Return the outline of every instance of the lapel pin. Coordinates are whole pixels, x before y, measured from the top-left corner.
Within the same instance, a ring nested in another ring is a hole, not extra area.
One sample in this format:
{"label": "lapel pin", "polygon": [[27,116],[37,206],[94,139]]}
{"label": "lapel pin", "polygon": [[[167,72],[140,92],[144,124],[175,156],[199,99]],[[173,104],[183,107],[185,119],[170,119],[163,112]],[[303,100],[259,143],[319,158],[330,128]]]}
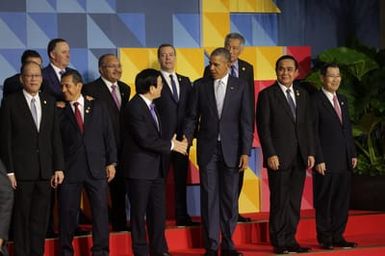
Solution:
{"label": "lapel pin", "polygon": [[245,71],[245,67],[242,67],[242,71]]}
{"label": "lapel pin", "polygon": [[231,86],[230,89],[231,90],[233,90],[235,88]]}
{"label": "lapel pin", "polygon": [[300,95],[299,91],[297,89],[296,91],[296,96],[299,97]]}
{"label": "lapel pin", "polygon": [[45,100],[43,100],[43,104],[47,104],[47,101]]}
{"label": "lapel pin", "polygon": [[341,106],[345,105],[344,104],[343,100],[342,102],[341,100]]}
{"label": "lapel pin", "polygon": [[181,77],[178,77],[178,81],[181,81]]}

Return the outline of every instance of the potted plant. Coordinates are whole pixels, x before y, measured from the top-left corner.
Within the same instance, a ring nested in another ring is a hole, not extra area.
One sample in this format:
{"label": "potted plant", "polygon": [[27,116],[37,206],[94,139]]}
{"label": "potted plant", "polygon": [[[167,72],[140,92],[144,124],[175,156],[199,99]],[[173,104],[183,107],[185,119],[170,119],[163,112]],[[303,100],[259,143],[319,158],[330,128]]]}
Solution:
{"label": "potted plant", "polygon": [[330,62],[337,63],[340,67],[342,78],[340,92],[348,98],[350,115],[353,127],[353,135],[358,155],[358,165],[353,174],[352,185],[351,208],[365,210],[385,210],[385,50],[378,51],[357,44],[354,48],[342,47],[331,49],[321,52],[315,62],[314,68],[304,81],[319,87],[321,86],[319,68],[323,63]]}

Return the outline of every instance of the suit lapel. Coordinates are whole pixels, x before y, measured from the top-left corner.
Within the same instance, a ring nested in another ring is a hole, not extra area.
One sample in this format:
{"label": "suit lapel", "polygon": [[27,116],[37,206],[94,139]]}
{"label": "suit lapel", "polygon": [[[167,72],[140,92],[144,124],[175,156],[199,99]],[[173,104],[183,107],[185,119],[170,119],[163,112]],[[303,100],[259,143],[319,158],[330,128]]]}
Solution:
{"label": "suit lapel", "polygon": [[158,131],[158,127],[155,121],[152,116],[151,112],[145,101],[138,95],[136,96],[139,97],[142,103],[141,105],[143,110],[143,113],[147,113],[145,114],[148,120],[152,123],[154,127],[158,132],[160,134],[161,129],[161,125],[159,116],[156,110],[156,113],[159,126],[159,130]]}
{"label": "suit lapel", "polygon": [[92,100],[88,100],[84,97],[84,129],[85,132],[87,128],[86,128],[89,123],[94,111],[93,110],[93,102]]}
{"label": "suit lapel", "polygon": [[246,68],[244,65],[243,61],[239,59],[238,60],[238,74],[239,78],[244,79]]}
{"label": "suit lapel", "polygon": [[[103,84],[103,86],[101,86],[101,95],[106,95],[106,100],[108,101],[108,105],[112,104],[117,111],[119,111],[118,107],[117,107],[115,102],[109,89],[107,85],[102,79],[103,78],[98,78],[101,80],[101,84]],[[123,98],[120,99],[123,100]]]}
{"label": "suit lapel", "polygon": [[233,79],[230,75],[228,78],[226,89],[226,91],[223,104],[222,113],[222,114],[225,113],[226,110],[225,110],[230,104],[231,99],[233,98],[232,95],[238,88],[236,84],[235,84]]}
{"label": "suit lapel", "polygon": [[[321,101],[323,106],[328,110],[330,114],[334,116],[339,123],[341,123],[337,114],[334,108],[334,107],[325,94],[321,89],[319,92]],[[340,103],[341,109],[341,113],[342,111],[342,109],[341,102],[338,103]],[[344,114],[342,112],[342,119],[344,116]],[[340,100],[337,94],[337,96],[339,101],[341,101]]]}
{"label": "suit lapel", "polygon": [[164,94],[165,96],[170,98],[173,102],[177,104],[177,103],[174,98],[172,94],[172,91],[170,89],[169,83],[168,85],[166,78],[165,78],[162,73],[162,78],[164,86],[163,87],[162,92],[164,89]]}
{"label": "suit lapel", "polygon": [[41,109],[41,115],[40,128],[39,130],[41,131],[43,129],[46,122],[47,114],[48,116],[47,110],[48,112],[47,105],[47,100],[45,96],[41,94],[39,94]]}
{"label": "suit lapel", "polygon": [[122,88],[127,85],[125,85],[121,84],[118,80],[117,84],[118,83],[119,90],[121,98],[121,107],[125,105],[128,101],[128,95],[125,94],[125,90]]}
{"label": "suit lapel", "polygon": [[219,114],[217,109],[215,96],[214,89],[214,81],[213,79],[209,79],[210,82],[205,83],[203,86],[205,92],[205,96],[206,94],[208,98],[207,101],[210,106],[210,110],[211,108],[216,114],[219,120]]}
{"label": "suit lapel", "polygon": [[28,103],[22,91],[20,91],[18,97],[21,99],[17,101],[20,102],[24,102],[24,104],[19,104],[21,114],[22,113],[24,113],[23,116],[28,116],[29,121],[31,126],[33,126],[38,133],[36,125],[32,116],[32,115],[29,105],[28,107]]}
{"label": "suit lapel", "polygon": [[76,130],[80,133],[80,130],[77,124],[73,110],[70,104],[71,103],[67,103],[64,112],[65,110],[65,114],[68,118]]}
{"label": "suit lapel", "polygon": [[277,82],[273,85],[274,87],[274,93],[275,97],[277,100],[282,106],[290,117],[293,122],[295,122],[293,115],[291,111],[288,103],[287,100],[280,87]]}

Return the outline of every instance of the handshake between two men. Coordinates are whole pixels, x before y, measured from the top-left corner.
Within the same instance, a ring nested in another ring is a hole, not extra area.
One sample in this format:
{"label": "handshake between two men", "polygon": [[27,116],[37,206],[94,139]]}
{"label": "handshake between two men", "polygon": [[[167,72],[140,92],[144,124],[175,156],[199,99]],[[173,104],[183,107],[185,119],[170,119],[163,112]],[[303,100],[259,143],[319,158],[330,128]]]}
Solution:
{"label": "handshake between two men", "polygon": [[175,133],[172,139],[172,145],[173,145],[171,150],[177,152],[181,154],[186,155],[188,154],[188,148],[189,144],[187,139],[183,134],[183,139],[181,140],[177,140],[176,135]]}

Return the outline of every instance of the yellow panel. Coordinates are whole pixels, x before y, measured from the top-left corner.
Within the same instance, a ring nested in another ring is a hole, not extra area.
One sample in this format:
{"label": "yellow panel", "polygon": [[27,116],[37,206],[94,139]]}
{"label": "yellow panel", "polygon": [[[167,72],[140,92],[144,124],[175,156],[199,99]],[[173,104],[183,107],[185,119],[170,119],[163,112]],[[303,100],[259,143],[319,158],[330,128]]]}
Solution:
{"label": "yellow panel", "polygon": [[254,68],[256,73],[255,76],[257,80],[274,80],[276,79],[275,70],[275,63],[278,58],[283,55],[283,47],[256,47],[256,52],[257,50],[256,57],[256,65]]}
{"label": "yellow panel", "polygon": [[244,179],[244,183],[240,197],[239,202],[239,211],[240,213],[244,213],[259,212],[261,208],[260,203],[260,187],[259,189],[260,184],[259,179],[255,174],[253,171],[248,168],[248,169],[245,170]]}
{"label": "yellow panel", "polygon": [[225,37],[229,32],[230,26],[230,18],[228,13],[206,13],[202,15],[202,20],[203,38],[202,42],[204,47],[216,47],[223,46],[223,42]]}
{"label": "yellow panel", "polygon": [[239,0],[237,1],[231,1],[230,6],[230,12],[248,12],[267,13],[280,13],[279,9],[272,0]]}
{"label": "yellow panel", "polygon": [[235,1],[233,0],[201,0],[202,8],[202,13],[213,12],[224,12],[228,13],[229,11],[229,3]]}
{"label": "yellow panel", "polygon": [[248,62],[253,65],[254,69],[254,80],[256,80],[256,76],[257,70],[256,71],[257,57],[257,51],[256,47],[244,47],[243,51],[240,56],[240,58]]}
{"label": "yellow panel", "polygon": [[204,65],[204,56],[203,49],[201,48],[179,48],[181,49],[176,49],[177,55],[177,66],[176,68],[178,73],[185,75],[189,77],[191,81],[193,81],[201,77],[202,77],[203,73]]}

